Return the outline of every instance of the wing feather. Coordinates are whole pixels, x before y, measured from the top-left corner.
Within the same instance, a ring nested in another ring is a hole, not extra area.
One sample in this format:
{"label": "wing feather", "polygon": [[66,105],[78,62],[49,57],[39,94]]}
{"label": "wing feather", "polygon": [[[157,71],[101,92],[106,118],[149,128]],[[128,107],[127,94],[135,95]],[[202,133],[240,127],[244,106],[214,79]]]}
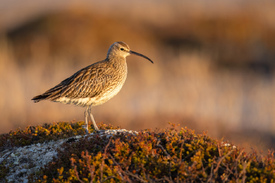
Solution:
{"label": "wing feather", "polygon": [[77,72],[70,77],[64,80],[60,83],[54,87],[48,90],[44,93],[33,98],[34,101],[37,102],[41,100],[48,99],[54,101],[61,97],[67,97],[73,99],[90,97],[91,98],[96,96],[100,94],[106,86],[107,83],[110,83],[110,79],[112,79],[112,74],[111,74],[109,69],[105,69],[103,68],[108,68],[105,64],[108,62],[99,62],[94,64],[93,64],[82,69]]}

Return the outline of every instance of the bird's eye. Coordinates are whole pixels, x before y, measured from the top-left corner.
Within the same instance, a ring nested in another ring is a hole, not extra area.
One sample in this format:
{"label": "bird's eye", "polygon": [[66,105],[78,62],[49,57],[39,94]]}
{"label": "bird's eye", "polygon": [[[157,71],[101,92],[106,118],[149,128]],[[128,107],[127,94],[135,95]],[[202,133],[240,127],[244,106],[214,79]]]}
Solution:
{"label": "bird's eye", "polygon": [[124,48],[120,48],[121,51],[125,51],[125,49]]}

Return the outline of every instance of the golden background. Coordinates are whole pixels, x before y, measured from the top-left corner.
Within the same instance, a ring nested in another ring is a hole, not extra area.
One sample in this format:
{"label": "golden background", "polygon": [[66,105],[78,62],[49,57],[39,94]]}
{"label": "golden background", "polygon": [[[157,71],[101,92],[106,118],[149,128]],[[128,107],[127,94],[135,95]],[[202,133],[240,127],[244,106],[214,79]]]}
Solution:
{"label": "golden background", "polygon": [[151,58],[156,64],[151,64],[144,59],[134,56],[127,57],[128,77],[124,86],[119,94],[104,105],[93,108],[92,112],[97,122],[110,123],[127,129],[164,128],[171,122],[193,129],[198,132],[207,131],[210,136],[231,141],[244,147],[266,151],[275,147],[275,76],[274,72],[275,54],[275,3],[271,1],[217,1],[177,1],[122,1],[101,0],[85,1],[61,1],[45,0],[37,1],[1,0],[0,5],[0,120],[1,124],[0,133],[4,133],[31,125],[36,125],[61,121],[73,121],[84,120],[84,108],[45,101],[35,105],[30,99],[34,96],[40,94],[87,65],[105,59],[109,46],[116,41],[124,41],[134,50]]}

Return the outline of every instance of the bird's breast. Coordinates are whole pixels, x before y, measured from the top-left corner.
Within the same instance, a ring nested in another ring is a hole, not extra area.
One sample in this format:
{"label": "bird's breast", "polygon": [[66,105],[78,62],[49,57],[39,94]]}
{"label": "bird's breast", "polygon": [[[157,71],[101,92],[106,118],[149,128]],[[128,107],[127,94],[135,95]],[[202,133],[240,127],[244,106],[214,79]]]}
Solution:
{"label": "bird's breast", "polygon": [[94,106],[102,104],[106,102],[110,99],[117,95],[123,86],[126,80],[127,76],[127,67],[126,70],[123,71],[123,73],[116,74],[110,82],[111,83],[106,83],[106,86],[98,96],[94,97],[95,103],[92,105]]}

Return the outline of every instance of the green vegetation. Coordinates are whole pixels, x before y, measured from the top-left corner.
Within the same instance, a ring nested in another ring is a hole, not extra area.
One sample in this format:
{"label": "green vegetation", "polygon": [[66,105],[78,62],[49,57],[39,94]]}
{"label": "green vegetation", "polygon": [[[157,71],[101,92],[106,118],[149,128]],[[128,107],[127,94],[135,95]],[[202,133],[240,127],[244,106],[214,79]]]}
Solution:
{"label": "green vegetation", "polygon": [[[52,162],[47,165],[42,169],[29,177],[30,182],[104,182],[197,182],[236,182],[240,181],[251,182],[273,182],[275,179],[275,162],[274,155],[271,151],[267,156],[262,156],[254,152],[248,154],[241,149],[230,144],[220,141],[211,139],[207,134],[195,134],[194,131],[184,128],[180,128],[173,125],[168,129],[164,130],[142,130],[138,134],[126,133],[119,133],[110,137],[103,135],[86,136],[77,140],[64,143],[58,151],[58,157],[54,158]],[[6,146],[8,141],[9,146],[21,146],[44,141],[70,137],[79,134],[84,134],[84,130],[80,128],[83,122],[71,123],[62,123],[64,122],[51,125],[44,125],[41,127],[29,127],[24,130],[19,130],[5,134],[0,136],[1,149]],[[8,169],[2,164],[0,165],[1,171],[1,178],[8,173]],[[115,129],[111,126],[101,125],[100,129]]]}

